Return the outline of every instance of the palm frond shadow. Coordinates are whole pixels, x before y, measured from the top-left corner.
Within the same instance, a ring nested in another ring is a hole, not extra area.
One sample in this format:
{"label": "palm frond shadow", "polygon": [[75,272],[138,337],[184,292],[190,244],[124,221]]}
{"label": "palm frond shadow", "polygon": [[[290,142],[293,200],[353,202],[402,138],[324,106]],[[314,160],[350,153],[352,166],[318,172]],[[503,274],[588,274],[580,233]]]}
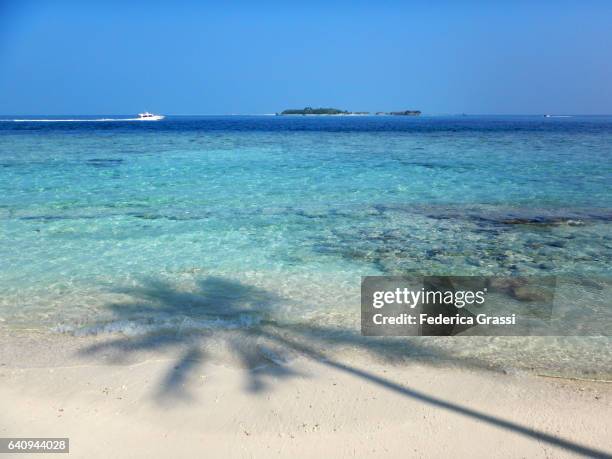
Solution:
{"label": "palm frond shadow", "polygon": [[[259,392],[270,388],[270,382],[290,378],[298,374],[291,366],[284,364],[291,355],[297,354],[321,359],[326,357],[328,351],[344,346],[374,354],[382,360],[390,361],[424,356],[456,361],[456,357],[445,355],[438,349],[412,343],[364,338],[356,331],[309,323],[285,325],[275,317],[275,308],[284,300],[265,290],[224,278],[210,276],[199,280],[195,291],[182,291],[171,284],[157,279],[147,280],[137,286],[113,290],[130,297],[132,301],[107,305],[118,322],[137,322],[145,331],[149,325],[151,331],[132,336],[120,335],[89,346],[81,351],[84,356],[105,353],[112,363],[125,363],[139,352],[154,351],[178,352],[179,356],[159,385],[156,397],[161,401],[165,398],[190,400],[187,381],[204,361],[208,346],[221,341],[241,366],[251,369],[246,387],[250,392]],[[464,365],[480,366],[479,362],[465,359]]]}

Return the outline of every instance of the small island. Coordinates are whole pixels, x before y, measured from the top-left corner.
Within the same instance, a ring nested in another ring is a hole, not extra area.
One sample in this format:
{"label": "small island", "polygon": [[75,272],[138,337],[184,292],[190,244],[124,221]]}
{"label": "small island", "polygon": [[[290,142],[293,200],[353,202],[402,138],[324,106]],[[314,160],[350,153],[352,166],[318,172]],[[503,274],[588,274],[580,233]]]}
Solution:
{"label": "small island", "polygon": [[[369,115],[372,113],[365,111],[361,111],[353,112],[345,110],[341,110],[336,108],[318,108],[306,107],[303,109],[288,109],[276,114],[279,115],[343,115],[347,116],[362,115]],[[404,110],[406,111],[383,112],[375,112],[375,115],[413,116],[419,116],[422,112],[418,110]]]}

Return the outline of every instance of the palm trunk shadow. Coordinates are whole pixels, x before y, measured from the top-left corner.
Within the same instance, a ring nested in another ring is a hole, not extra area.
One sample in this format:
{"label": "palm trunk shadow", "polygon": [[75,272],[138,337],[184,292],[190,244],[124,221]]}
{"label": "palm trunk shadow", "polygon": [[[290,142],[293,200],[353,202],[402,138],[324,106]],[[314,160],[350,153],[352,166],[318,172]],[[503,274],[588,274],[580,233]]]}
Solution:
{"label": "palm trunk shadow", "polygon": [[360,378],[369,382],[393,391],[399,394],[439,408],[463,415],[474,420],[484,422],[492,425],[551,445],[568,451],[588,457],[612,459],[612,455],[603,451],[592,448],[534,429],[491,415],[451,402],[443,400],[394,382],[388,379],[369,372],[329,358],[313,349],[279,336],[275,338],[289,346],[300,349],[304,354],[308,355],[324,365]]}

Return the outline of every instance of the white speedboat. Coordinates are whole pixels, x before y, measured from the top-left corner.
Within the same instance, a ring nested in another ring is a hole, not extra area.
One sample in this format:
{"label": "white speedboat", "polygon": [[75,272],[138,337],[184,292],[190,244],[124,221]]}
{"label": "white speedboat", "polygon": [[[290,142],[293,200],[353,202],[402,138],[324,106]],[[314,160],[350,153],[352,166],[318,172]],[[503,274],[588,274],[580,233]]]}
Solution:
{"label": "white speedboat", "polygon": [[156,115],[149,112],[138,113],[138,118],[139,120],[148,121],[154,121],[161,120],[165,118],[163,115]]}

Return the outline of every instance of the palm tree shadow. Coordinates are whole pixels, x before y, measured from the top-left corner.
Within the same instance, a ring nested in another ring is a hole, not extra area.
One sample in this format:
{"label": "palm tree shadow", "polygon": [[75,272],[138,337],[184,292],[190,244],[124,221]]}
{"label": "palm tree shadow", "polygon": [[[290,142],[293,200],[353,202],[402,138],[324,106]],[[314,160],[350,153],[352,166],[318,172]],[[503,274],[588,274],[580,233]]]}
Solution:
{"label": "palm tree shadow", "polygon": [[[223,278],[210,276],[199,280],[193,291],[183,291],[169,283],[158,279],[147,280],[139,285],[113,291],[129,296],[131,300],[107,305],[117,323],[134,324],[144,331],[134,336],[120,335],[88,346],[79,352],[85,356],[104,354],[110,363],[123,364],[139,353],[148,351],[179,354],[159,384],[156,394],[156,400],[190,400],[187,381],[202,365],[209,348],[218,347],[220,340],[236,361],[243,367],[250,369],[246,389],[254,394],[271,388],[271,382],[292,378],[300,374],[285,363],[293,355],[303,355],[318,359],[328,351],[340,347],[361,348],[387,361],[422,356],[452,359],[441,351],[414,344],[399,346],[394,342],[361,337],[356,331],[308,323],[287,326],[277,319],[275,312],[284,299],[265,290]],[[478,362],[464,360],[466,365],[479,366]]]}
{"label": "palm tree shadow", "polygon": [[155,397],[160,402],[181,400],[190,401],[192,397],[188,390],[188,378],[202,366],[205,356],[205,349],[217,335],[215,328],[220,332],[232,332],[223,338],[242,366],[251,369],[247,389],[252,392],[259,392],[267,388],[266,379],[272,377],[279,379],[295,376],[297,372],[282,364],[273,357],[277,351],[264,344],[258,342],[258,334],[251,331],[268,321],[269,309],[280,300],[265,290],[217,277],[208,277],[198,281],[196,291],[182,291],[161,280],[149,280],[136,287],[114,289],[116,293],[126,294],[135,301],[108,304],[108,308],[119,323],[135,323],[146,331],[135,336],[120,336],[90,345],[80,351],[80,355],[89,356],[102,353],[107,354],[111,363],[120,364],[125,363],[137,353],[149,351],[178,352],[180,356],[169,368],[159,384]]}
{"label": "palm tree shadow", "polygon": [[389,361],[424,356],[432,363],[431,356],[441,360],[453,361],[469,367],[491,368],[482,362],[450,355],[429,346],[406,341],[392,341],[362,337],[355,331],[337,329],[310,323],[288,326],[276,318],[273,310],[284,300],[262,289],[219,277],[206,277],[198,282],[196,291],[184,292],[161,280],[148,280],[140,286],[116,290],[131,297],[133,301],[107,305],[117,320],[136,323],[143,326],[145,331],[137,336],[121,336],[90,345],[79,352],[86,356],[110,352],[112,363],[126,362],[130,356],[142,351],[179,352],[179,356],[162,378],[155,394],[156,400],[161,403],[193,400],[187,381],[203,363],[208,348],[217,344],[220,338],[243,366],[249,369],[245,389],[253,394],[272,389],[274,383],[301,375],[285,362],[288,356],[296,354],[315,359],[331,368],[353,375],[363,380],[440,409],[444,409],[572,452],[591,457],[612,457],[605,452],[595,449],[420,392],[386,378],[339,361],[328,351],[345,346],[361,349]]}

